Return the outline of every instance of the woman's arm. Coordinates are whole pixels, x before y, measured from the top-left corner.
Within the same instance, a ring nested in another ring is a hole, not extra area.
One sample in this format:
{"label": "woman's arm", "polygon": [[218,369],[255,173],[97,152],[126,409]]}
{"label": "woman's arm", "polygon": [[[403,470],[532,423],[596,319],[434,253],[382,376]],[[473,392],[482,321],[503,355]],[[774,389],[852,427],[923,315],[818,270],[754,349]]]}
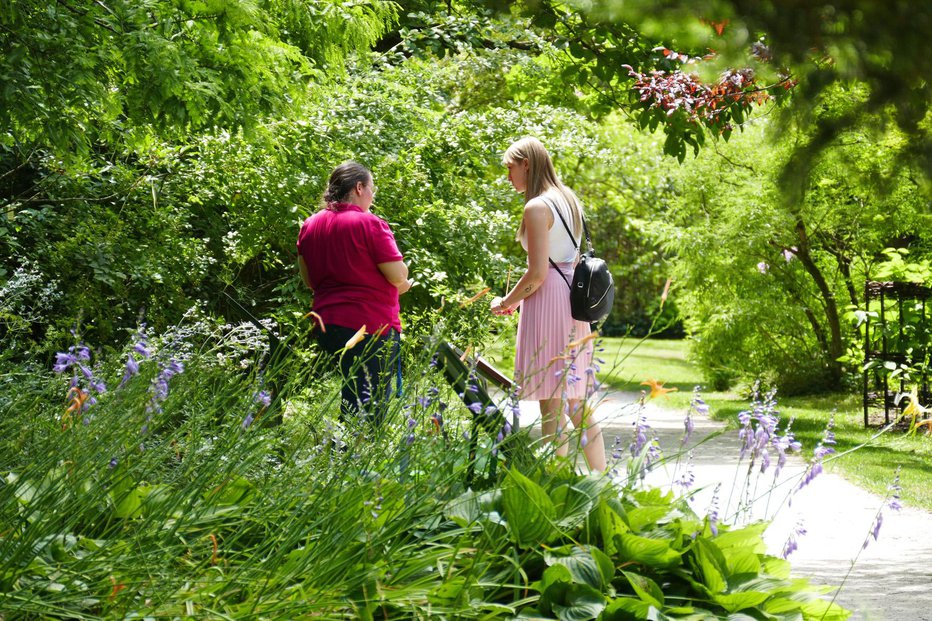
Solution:
{"label": "woman's arm", "polygon": [[313,287],[310,281],[309,275],[306,263],[303,256],[299,255],[298,260],[299,271],[303,281],[309,290],[310,289],[313,293]]}
{"label": "woman's arm", "polygon": [[549,232],[553,222],[552,210],[540,199],[534,199],[525,206],[524,219],[528,248],[528,268],[509,293],[502,299],[497,298],[492,301],[492,312],[496,314],[509,314],[518,306],[519,302],[534,293],[543,283],[546,278],[549,267]]}
{"label": "woman's arm", "polygon": [[413,283],[408,277],[409,274],[407,265],[402,261],[394,261],[392,262],[380,263],[376,265],[387,281],[398,289],[399,294],[403,294],[410,289]]}

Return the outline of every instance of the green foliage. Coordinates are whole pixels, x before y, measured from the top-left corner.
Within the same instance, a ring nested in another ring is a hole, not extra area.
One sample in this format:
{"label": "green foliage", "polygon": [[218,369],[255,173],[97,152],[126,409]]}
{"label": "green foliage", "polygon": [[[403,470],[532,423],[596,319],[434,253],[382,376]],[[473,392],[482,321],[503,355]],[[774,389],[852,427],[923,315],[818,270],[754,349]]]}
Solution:
{"label": "green foliage", "polygon": [[[339,385],[319,359],[296,356],[256,372],[266,350],[250,328],[192,323],[149,340],[152,357],[117,387],[121,360],[86,361],[112,387],[78,417],[64,417],[61,396],[69,377],[34,373],[14,391],[0,391],[0,518],[10,526],[0,534],[0,606],[8,614],[49,618],[210,615],[285,618],[301,616],[611,619],[665,617],[729,619],[735,613],[781,619],[846,618],[846,611],[817,599],[821,590],[788,576],[788,564],[763,553],[762,525],[715,529],[669,492],[624,487],[603,476],[582,476],[544,450],[540,458],[520,462],[509,457],[533,447],[525,430],[497,443],[485,434],[478,436],[476,463],[461,435],[470,423],[464,407],[450,404],[438,429],[432,405],[394,403],[386,427],[376,430],[337,421]],[[407,392],[456,399],[447,389],[436,389],[427,352],[412,352],[418,364]],[[466,486],[468,469],[487,467],[491,460],[502,465],[502,475],[477,489]],[[260,387],[279,386],[268,410],[256,396]],[[170,360],[183,360],[184,368],[169,378],[163,374]],[[155,388],[161,378],[167,381],[165,392]]]}
{"label": "green foliage", "polygon": [[[801,8],[784,0],[769,0],[752,3],[718,0],[698,2],[668,2],[660,6],[649,0],[604,0],[586,5],[597,17],[636,25],[643,38],[689,53],[704,54],[711,48],[718,54],[718,62],[708,63],[710,71],[751,66],[772,85],[775,72],[786,73],[798,84],[790,98],[790,114],[808,114],[815,140],[798,146],[784,172],[781,187],[793,203],[798,197],[799,184],[844,131],[861,125],[865,116],[888,114],[904,136],[904,143],[896,153],[896,160],[919,171],[915,180],[929,192],[930,150],[930,103],[932,45],[925,31],[931,15],[929,7],[906,3],[889,6],[866,0],[857,0],[843,4],[816,0]],[[869,95],[841,114],[832,118],[817,115],[825,94],[854,82],[862,84]],[[758,58],[769,59],[764,64],[748,57],[751,51]]]}
{"label": "green foliage", "polygon": [[[846,319],[844,308],[862,302],[864,281],[873,274],[877,259],[888,245],[911,245],[921,249],[927,243],[923,234],[927,200],[914,183],[914,172],[897,164],[896,146],[902,138],[896,131],[872,124],[844,133],[833,147],[825,151],[810,175],[801,183],[803,199],[788,205],[779,184],[778,172],[792,152],[791,141],[808,140],[807,129],[778,127],[784,133],[779,144],[768,146],[769,124],[762,118],[742,136],[684,169],[679,183],[683,195],[671,211],[664,235],[667,249],[676,255],[677,298],[694,338],[694,355],[718,389],[742,376],[766,376],[787,394],[842,387],[844,369],[840,361],[848,344],[864,339]],[[837,92],[825,101],[824,115],[858,104],[864,93],[855,90]],[[878,148],[878,143],[891,145],[892,149]]]}
{"label": "green foliage", "polygon": [[85,152],[98,141],[134,143],[152,128],[178,137],[188,130],[207,127],[249,125],[262,114],[285,111],[322,77],[323,68],[335,69],[350,51],[369,48],[395,17],[394,3],[373,2],[362,5],[334,0],[299,2],[295,0],[208,2],[150,0],[142,3],[119,0],[89,4],[13,2],[0,12],[0,46],[4,51],[0,72],[5,77],[0,108],[0,144],[28,152],[50,146],[58,155],[77,149]]}

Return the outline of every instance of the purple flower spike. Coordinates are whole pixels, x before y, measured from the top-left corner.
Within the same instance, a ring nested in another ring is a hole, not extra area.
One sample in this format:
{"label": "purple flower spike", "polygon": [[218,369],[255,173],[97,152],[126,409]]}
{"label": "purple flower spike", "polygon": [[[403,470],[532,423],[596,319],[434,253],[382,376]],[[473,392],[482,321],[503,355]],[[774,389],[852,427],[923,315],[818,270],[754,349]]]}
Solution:
{"label": "purple flower spike", "polygon": [[271,396],[268,392],[263,390],[258,392],[255,398],[256,403],[260,404],[264,407],[268,407],[271,403]]}
{"label": "purple flower spike", "polygon": [[58,352],[56,355],[56,361],[53,367],[53,371],[56,373],[62,373],[68,370],[73,365],[77,363],[77,359],[73,354],[64,352]]}
{"label": "purple flower spike", "polygon": [[802,521],[799,521],[793,531],[789,536],[784,546],[782,553],[782,558],[787,559],[792,553],[798,549],[798,541],[800,537],[805,535],[807,532],[804,527]]}
{"label": "purple flower spike", "polygon": [[713,536],[718,536],[718,523],[719,519],[718,510],[719,495],[721,484],[719,483],[715,487],[707,516],[709,526]]}
{"label": "purple flower spike", "polygon": [[688,411],[684,420],[684,435],[681,442],[682,447],[686,445],[692,432],[693,432],[695,426],[691,416]]}
{"label": "purple flower spike", "polygon": [[108,467],[110,469],[114,469],[118,464],[118,459],[114,456],[110,461]]}
{"label": "purple flower spike", "polygon": [[245,430],[249,428],[254,421],[254,415],[250,412],[244,419],[241,424],[242,429]]}

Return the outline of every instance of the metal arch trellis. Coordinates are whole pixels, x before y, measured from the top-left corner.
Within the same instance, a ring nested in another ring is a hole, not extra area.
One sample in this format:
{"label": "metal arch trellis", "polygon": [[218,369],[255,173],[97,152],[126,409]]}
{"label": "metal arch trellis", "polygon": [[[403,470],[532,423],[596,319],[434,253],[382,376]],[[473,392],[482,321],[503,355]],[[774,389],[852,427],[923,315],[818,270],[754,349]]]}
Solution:
{"label": "metal arch trellis", "polygon": [[[871,312],[871,302],[875,300],[880,303],[876,323],[872,323],[868,312],[864,328],[863,402],[864,426],[871,426],[871,409],[883,410],[884,425],[891,423],[891,412],[897,412],[897,418],[909,402],[901,397],[909,385],[917,385],[920,403],[928,403],[930,398],[929,371],[929,342],[932,335],[932,320],[929,307],[932,296],[932,288],[916,283],[867,281],[865,285],[865,308]],[[891,382],[891,370],[908,366],[912,369],[908,382],[901,372]],[[888,317],[888,303],[895,305],[896,318]]]}

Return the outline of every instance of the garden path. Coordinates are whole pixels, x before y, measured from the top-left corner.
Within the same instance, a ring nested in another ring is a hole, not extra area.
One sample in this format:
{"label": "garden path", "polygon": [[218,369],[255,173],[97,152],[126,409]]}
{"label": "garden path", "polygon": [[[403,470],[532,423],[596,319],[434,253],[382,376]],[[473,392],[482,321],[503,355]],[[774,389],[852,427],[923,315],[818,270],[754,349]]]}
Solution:
{"label": "garden path", "polygon": [[[806,534],[798,539],[798,549],[789,557],[795,574],[810,578],[813,582],[836,586],[846,581],[836,601],[853,612],[852,621],[932,621],[932,513],[905,507],[896,513],[885,506],[879,538],[861,548],[874,525],[878,510],[886,500],[862,489],[831,472],[831,466],[787,501],[807,469],[803,458],[793,456],[783,470],[770,495],[763,492],[771,487],[772,475],[756,484],[757,493],[750,512],[753,519],[772,519],[772,523],[764,535],[771,554],[780,555],[787,540],[801,518]],[[702,416],[694,416],[695,427],[686,448],[692,449],[696,491],[691,504],[701,516],[708,512],[716,483],[720,483],[719,516],[734,514],[741,491],[734,481],[746,481],[747,459],[738,468],[739,444],[736,430],[714,435],[726,425]],[[685,457],[674,466],[683,436],[685,411],[662,408],[662,403],[648,402],[642,411],[669,461],[649,474],[647,483],[664,486],[683,474]],[[631,393],[610,393],[600,402],[594,415],[601,424],[609,456],[617,440],[623,463],[637,417],[639,396]],[[521,402],[521,426],[527,426],[540,421],[536,402]],[[856,563],[845,581],[854,558]],[[585,467],[580,452],[579,463]]]}

